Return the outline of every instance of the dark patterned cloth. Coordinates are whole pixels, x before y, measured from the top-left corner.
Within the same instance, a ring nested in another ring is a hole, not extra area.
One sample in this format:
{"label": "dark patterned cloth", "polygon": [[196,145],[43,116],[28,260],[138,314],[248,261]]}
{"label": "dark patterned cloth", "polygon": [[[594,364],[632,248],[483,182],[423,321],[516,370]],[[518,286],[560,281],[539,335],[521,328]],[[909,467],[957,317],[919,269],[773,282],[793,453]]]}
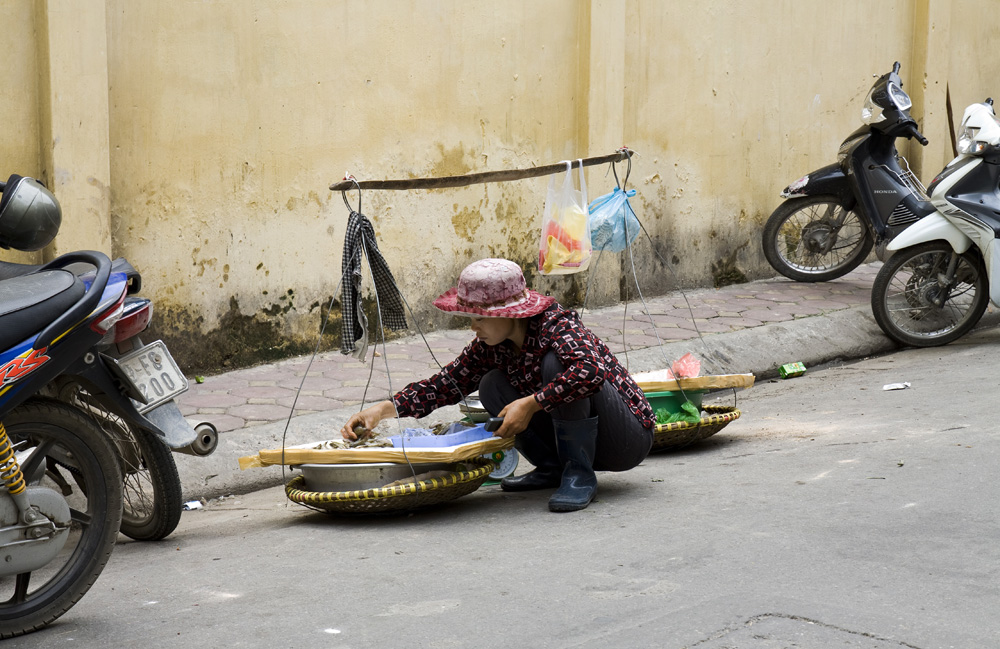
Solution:
{"label": "dark patterned cloth", "polygon": [[[457,403],[465,396],[478,389],[480,380],[490,369],[503,369],[513,386],[524,396],[532,394],[545,411],[550,412],[558,405],[591,396],[607,381],[617,390],[645,428],[654,426],[654,414],[642,391],[603,342],[581,323],[577,314],[554,302],[545,312],[529,319],[529,326],[521,353],[517,352],[510,340],[491,347],[476,339],[467,346],[457,358],[432,377],[408,385],[392,397],[399,416],[423,417],[440,407]],[[548,351],[554,351],[566,370],[547,385],[542,385],[541,374],[542,359]]]}
{"label": "dark patterned cloth", "polygon": [[[389,267],[378,248],[373,227],[367,217],[356,211],[352,211],[347,226],[342,261],[342,281],[343,289],[342,312],[342,338],[341,353],[352,354],[364,361],[368,342],[367,337],[368,322],[363,310],[361,285],[362,277],[361,256],[363,251],[370,265],[383,324],[394,330],[407,328],[402,300]],[[362,340],[360,348],[356,349],[355,342]]]}

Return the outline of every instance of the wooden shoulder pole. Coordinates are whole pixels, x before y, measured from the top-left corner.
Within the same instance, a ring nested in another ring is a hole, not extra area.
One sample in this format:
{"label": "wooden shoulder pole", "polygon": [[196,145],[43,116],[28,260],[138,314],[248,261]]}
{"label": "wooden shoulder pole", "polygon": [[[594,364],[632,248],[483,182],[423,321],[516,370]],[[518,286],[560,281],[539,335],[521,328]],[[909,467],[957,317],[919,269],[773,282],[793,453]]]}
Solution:
{"label": "wooden shoulder pole", "polygon": [[[346,191],[354,189],[398,190],[451,188],[479,184],[510,181],[556,174],[565,171],[566,167],[565,163],[557,163],[548,165],[523,169],[494,171],[436,178],[417,178],[401,180],[384,180],[366,181],[344,180],[330,185],[332,191]],[[631,158],[634,152],[625,147],[610,155],[582,159],[571,161],[573,168],[583,167],[622,161]]]}

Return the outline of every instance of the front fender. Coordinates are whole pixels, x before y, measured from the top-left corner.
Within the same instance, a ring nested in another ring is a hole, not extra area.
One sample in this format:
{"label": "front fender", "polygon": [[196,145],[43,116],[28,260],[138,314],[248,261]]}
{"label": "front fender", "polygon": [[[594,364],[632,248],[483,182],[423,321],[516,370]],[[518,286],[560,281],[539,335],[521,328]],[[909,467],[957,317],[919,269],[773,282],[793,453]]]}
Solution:
{"label": "front fender", "polygon": [[887,250],[894,251],[936,240],[943,240],[948,242],[957,253],[964,253],[973,245],[973,241],[947,219],[938,213],[933,213],[912,224],[895,237],[887,246]]}
{"label": "front fender", "polygon": [[782,191],[781,196],[787,198],[822,195],[835,195],[843,207],[848,210],[854,208],[855,198],[847,177],[844,173],[839,164],[831,164],[816,170],[810,173],[791,184]]}

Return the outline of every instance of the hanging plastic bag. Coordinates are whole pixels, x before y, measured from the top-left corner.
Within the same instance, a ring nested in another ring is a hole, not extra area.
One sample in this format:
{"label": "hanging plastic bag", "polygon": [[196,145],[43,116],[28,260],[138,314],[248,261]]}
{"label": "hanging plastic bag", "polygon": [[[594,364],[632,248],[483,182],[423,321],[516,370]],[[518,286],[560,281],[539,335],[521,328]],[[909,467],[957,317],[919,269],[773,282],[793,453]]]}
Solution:
{"label": "hanging plastic bag", "polygon": [[541,232],[538,269],[543,275],[576,273],[584,270],[588,267],[592,251],[587,204],[587,194],[581,159],[579,173],[579,190],[574,184],[571,161],[566,161],[567,170],[560,181],[560,176],[554,176],[550,179],[545,205]]}
{"label": "hanging plastic bag", "polygon": [[612,252],[621,252],[634,241],[640,230],[640,224],[627,199],[635,196],[637,190],[631,189],[625,191],[617,187],[611,193],[601,196],[589,204],[589,223],[593,250],[606,250]]}

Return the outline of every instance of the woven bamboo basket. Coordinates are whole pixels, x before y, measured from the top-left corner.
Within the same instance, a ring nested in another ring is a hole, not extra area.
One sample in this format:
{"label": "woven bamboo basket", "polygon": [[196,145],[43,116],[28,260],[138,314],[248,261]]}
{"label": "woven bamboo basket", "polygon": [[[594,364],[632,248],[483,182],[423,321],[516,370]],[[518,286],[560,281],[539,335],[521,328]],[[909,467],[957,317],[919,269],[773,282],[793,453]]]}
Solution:
{"label": "woven bamboo basket", "polygon": [[670,450],[677,450],[713,435],[730,423],[740,417],[741,412],[733,406],[709,406],[702,407],[704,414],[698,423],[688,423],[680,422],[665,424],[657,424],[654,429],[654,441],[650,452],[656,452]]}
{"label": "woven bamboo basket", "polygon": [[297,476],[288,482],[285,489],[287,497],[294,502],[318,508],[334,514],[370,514],[417,509],[453,500],[477,490],[487,479],[496,466],[492,460],[480,456],[461,463],[467,467],[444,476],[401,485],[364,490],[336,492],[316,492],[303,489],[305,482],[303,476]]}

